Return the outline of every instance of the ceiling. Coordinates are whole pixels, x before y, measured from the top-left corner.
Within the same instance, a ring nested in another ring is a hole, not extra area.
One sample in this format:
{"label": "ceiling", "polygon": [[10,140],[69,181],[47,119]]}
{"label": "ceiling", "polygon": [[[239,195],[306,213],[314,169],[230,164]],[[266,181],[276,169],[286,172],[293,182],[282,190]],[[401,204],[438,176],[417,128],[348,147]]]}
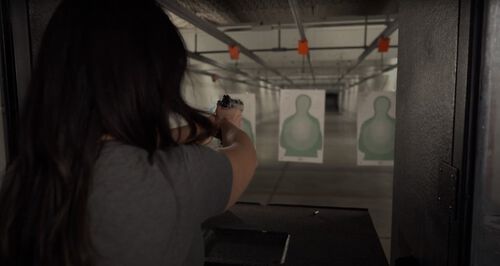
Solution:
{"label": "ceiling", "polygon": [[[397,19],[398,5],[396,0],[297,0],[300,14],[311,49],[310,54],[312,68],[318,83],[334,84],[354,63],[363,52],[365,47],[378,38],[379,34],[385,29],[387,24]],[[296,47],[300,36],[288,0],[173,0],[197,16],[216,27],[264,60],[271,67],[298,83],[310,84],[312,80],[311,69],[303,57],[297,54]],[[180,29],[188,49],[230,67],[236,67],[252,75],[271,80],[281,77],[272,73],[242,54],[237,62],[229,58],[227,45],[223,43],[166,10],[174,22]],[[383,55],[375,51],[368,56],[360,65],[348,74],[354,78],[368,76],[397,62],[398,30],[390,36],[392,48]],[[190,60],[191,68],[204,70],[218,75],[235,78],[234,74],[195,60]]]}
{"label": "ceiling", "polygon": [[[243,24],[263,25],[280,23],[285,24],[294,22],[289,5],[288,0],[177,0],[178,3],[187,8],[203,19],[218,26],[223,26]],[[298,0],[297,2],[300,10],[303,22],[307,23],[337,20],[341,17],[393,15],[397,13],[398,9],[398,2],[395,0]]]}

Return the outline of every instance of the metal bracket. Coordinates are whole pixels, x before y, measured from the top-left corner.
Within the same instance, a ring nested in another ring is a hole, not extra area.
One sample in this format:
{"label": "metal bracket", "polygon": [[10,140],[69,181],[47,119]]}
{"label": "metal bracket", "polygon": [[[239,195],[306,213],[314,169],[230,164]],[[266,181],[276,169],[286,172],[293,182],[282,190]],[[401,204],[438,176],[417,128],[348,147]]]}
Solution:
{"label": "metal bracket", "polygon": [[441,162],[439,166],[438,189],[437,201],[444,211],[444,208],[448,210],[450,215],[456,216],[457,193],[458,177],[458,169],[449,164],[445,162]]}

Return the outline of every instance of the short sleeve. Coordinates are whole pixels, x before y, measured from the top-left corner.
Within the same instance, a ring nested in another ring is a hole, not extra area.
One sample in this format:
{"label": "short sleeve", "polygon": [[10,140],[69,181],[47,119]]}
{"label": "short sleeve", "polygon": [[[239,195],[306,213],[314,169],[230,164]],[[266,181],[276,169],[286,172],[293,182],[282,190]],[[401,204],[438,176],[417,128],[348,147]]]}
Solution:
{"label": "short sleeve", "polygon": [[191,198],[193,207],[199,218],[203,221],[224,211],[229,201],[232,185],[232,168],[229,159],[223,154],[204,146],[196,145],[187,145],[183,147],[184,161],[187,171],[187,177],[190,181],[192,196]]}

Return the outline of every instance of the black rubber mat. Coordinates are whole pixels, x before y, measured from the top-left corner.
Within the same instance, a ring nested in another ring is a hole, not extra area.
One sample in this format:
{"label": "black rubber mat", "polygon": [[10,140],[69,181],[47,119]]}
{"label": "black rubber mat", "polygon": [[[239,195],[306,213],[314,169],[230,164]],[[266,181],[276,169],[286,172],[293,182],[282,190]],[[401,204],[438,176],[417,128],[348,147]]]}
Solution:
{"label": "black rubber mat", "polygon": [[290,233],[289,247],[284,265],[290,265],[313,266],[318,265],[341,266],[388,266],[387,261],[368,212],[366,209],[351,209],[304,206],[276,205],[263,206],[251,204],[238,204],[229,211],[206,222],[204,226],[211,228],[228,228],[262,230]]}

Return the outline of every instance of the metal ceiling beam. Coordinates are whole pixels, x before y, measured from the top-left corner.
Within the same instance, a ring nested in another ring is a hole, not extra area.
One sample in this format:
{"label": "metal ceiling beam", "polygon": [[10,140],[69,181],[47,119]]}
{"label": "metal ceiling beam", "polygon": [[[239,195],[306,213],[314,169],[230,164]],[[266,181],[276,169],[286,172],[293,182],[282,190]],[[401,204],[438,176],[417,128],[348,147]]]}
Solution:
{"label": "metal ceiling beam", "polygon": [[250,83],[246,82],[248,81],[222,76],[221,76],[217,74],[213,73],[204,70],[192,69],[191,68],[187,70],[191,73],[192,73],[209,76],[212,77],[216,76],[218,80],[219,79],[231,81],[237,83],[239,83],[253,86],[257,86],[257,85]]}
{"label": "metal ceiling beam", "polygon": [[299,31],[301,38],[306,39],[305,31],[303,26],[297,1],[295,0],[288,0],[288,1],[292,15],[294,19],[296,26]]}
{"label": "metal ceiling beam", "polygon": [[385,68],[381,71],[372,75],[368,76],[363,78],[357,82],[349,85],[347,88],[347,89],[361,84],[369,80],[377,77],[381,75],[398,67],[398,66],[396,63],[395,65],[391,65]]}
{"label": "metal ceiling beam", "polygon": [[338,88],[330,83],[318,83],[314,85],[310,84],[296,84],[295,83],[294,88],[299,89],[305,89],[309,88],[320,89],[324,89],[328,92],[338,92],[342,90],[343,89]]}
{"label": "metal ceiling beam", "polygon": [[368,56],[370,54],[378,47],[378,42],[381,37],[388,37],[398,29],[398,22],[399,21],[395,20],[393,22],[389,23],[385,29],[381,32],[363,52],[358,58],[354,65],[347,69],[347,71],[341,75],[338,81],[340,83],[344,77],[361,64]]}
{"label": "metal ceiling beam", "polygon": [[[301,40],[307,40],[307,39],[300,14],[300,10],[298,5],[297,0],[288,0],[289,5],[295,22],[301,38]],[[307,55],[307,59],[311,76],[312,76],[313,81],[313,85],[316,81],[315,79],[314,70],[312,66],[310,53],[308,50]]]}
{"label": "metal ceiling beam", "polygon": [[293,82],[274,68],[268,65],[265,61],[255,54],[238,42],[223,32],[218,29],[210,23],[200,18],[195,14],[189,10],[181,6],[174,0],[157,0],[161,5],[177,16],[185,20],[193,25],[203,31],[222,42],[230,46],[238,46],[241,53],[250,58],[263,67],[268,70],[280,76],[289,83],[293,85]]}
{"label": "metal ceiling beam", "polygon": [[[363,78],[352,84],[350,84],[344,89],[347,89],[361,84],[369,80],[377,77],[381,75],[398,67],[398,66],[399,65],[395,64],[394,65],[390,65],[379,71],[369,76],[367,76]],[[332,82],[328,82],[322,81],[324,82],[318,83],[315,85],[322,86],[345,86],[345,84],[343,83]],[[298,82],[299,81],[306,81],[306,83],[308,79],[302,78],[297,78],[292,76],[291,79],[294,80],[296,86],[307,86],[311,84],[306,84]],[[321,80],[335,80],[335,78],[327,77],[322,77],[318,79]]]}
{"label": "metal ceiling beam", "polygon": [[187,70],[191,73],[193,73],[208,76],[212,77],[216,76],[218,79],[227,80],[232,82],[239,83],[254,87],[261,88],[261,86],[257,84],[252,83],[247,81],[218,75],[219,74],[212,73],[208,71],[195,69],[190,68],[190,69]]}
{"label": "metal ceiling beam", "polygon": [[259,81],[272,85],[275,85],[270,82],[257,76],[253,76],[248,73],[241,70],[235,67],[233,67],[227,66],[214,60],[199,54],[200,53],[196,53],[189,51],[187,51],[188,57],[195,60],[208,64],[226,71],[241,75]]}
{"label": "metal ceiling beam", "polygon": [[198,53],[190,52],[192,51],[187,51],[187,54],[189,58],[208,64],[227,71],[237,74],[244,75],[244,76],[249,75],[245,72],[244,72],[237,68],[233,67],[229,67],[225,65],[214,60],[204,56]]}
{"label": "metal ceiling beam", "polygon": [[[356,22],[324,22],[306,23],[302,23],[304,28],[331,28],[340,27],[363,26],[380,26],[387,25],[387,21],[372,21],[364,22],[366,21]],[[291,24],[267,25],[267,29],[265,28],[266,26],[255,25],[249,24],[250,25],[232,26],[228,26],[218,27],[224,32],[230,32],[263,31],[267,30],[272,31],[270,30],[285,29],[292,29],[296,28],[296,24]]]}
{"label": "metal ceiling beam", "polygon": [[[366,47],[364,46],[326,46],[324,47],[310,47],[309,50],[311,51],[332,50],[353,50],[366,49]],[[257,49],[252,49],[251,51],[255,53],[262,52],[283,52],[296,51],[297,49],[298,48],[294,48],[276,47],[277,48]],[[208,50],[206,51],[199,51],[196,53],[201,54],[218,54],[227,53],[227,50]],[[391,45],[390,48],[398,48],[398,45]]]}

